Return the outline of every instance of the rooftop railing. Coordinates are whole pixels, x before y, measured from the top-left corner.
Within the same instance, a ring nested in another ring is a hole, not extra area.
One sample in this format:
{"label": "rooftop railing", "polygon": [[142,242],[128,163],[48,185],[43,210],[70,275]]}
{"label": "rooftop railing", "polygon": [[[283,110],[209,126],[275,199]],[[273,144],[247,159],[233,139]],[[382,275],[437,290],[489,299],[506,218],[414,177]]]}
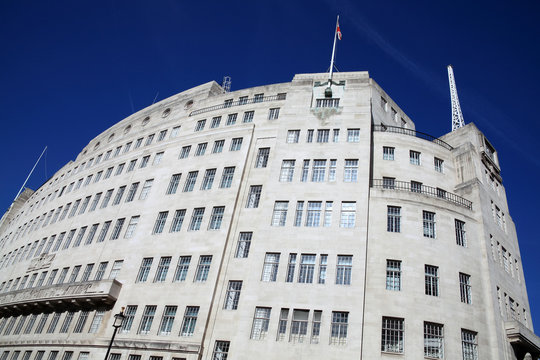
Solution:
{"label": "rooftop railing", "polygon": [[193,116],[204,113],[232,107],[264,102],[280,100],[286,100],[286,93],[282,93],[284,94],[279,94],[270,96],[256,97],[249,99],[241,99],[236,101],[226,102],[221,104],[203,108],[192,111],[188,116]]}
{"label": "rooftop railing", "polygon": [[381,188],[385,190],[405,191],[419,193],[444,200],[466,208],[472,211],[472,202],[458,195],[446,191],[442,189],[429,186],[418,183],[413,184],[409,182],[401,181],[390,181],[386,179],[372,179],[372,187],[377,188]]}
{"label": "rooftop railing", "polygon": [[452,146],[442,140],[431,135],[414,130],[400,127],[389,126],[381,124],[379,125],[373,125],[373,131],[383,132],[387,132],[401,134],[415,137],[423,139],[432,142],[445,148],[449,150],[453,150]]}

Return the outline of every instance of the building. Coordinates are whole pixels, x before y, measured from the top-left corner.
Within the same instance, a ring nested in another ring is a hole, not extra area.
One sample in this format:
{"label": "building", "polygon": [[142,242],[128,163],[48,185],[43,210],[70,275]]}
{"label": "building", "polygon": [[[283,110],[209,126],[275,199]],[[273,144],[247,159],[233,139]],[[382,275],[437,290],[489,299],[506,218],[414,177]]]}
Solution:
{"label": "building", "polygon": [[36,191],[26,189],[3,216],[0,226],[0,360],[83,360],[104,358],[113,330],[114,315],[123,310],[125,319],[115,338],[110,360],[249,359],[314,359],[404,359],[523,359],[528,352],[535,359],[540,355],[540,339],[534,335],[515,228],[509,213],[496,150],[473,123],[438,138],[416,131],[414,123],[366,72],[335,73],[333,86],[328,90],[327,74],[299,74],[290,82],[225,93],[214,81],[177,94],[132,115],[95,137],[83,150]]}

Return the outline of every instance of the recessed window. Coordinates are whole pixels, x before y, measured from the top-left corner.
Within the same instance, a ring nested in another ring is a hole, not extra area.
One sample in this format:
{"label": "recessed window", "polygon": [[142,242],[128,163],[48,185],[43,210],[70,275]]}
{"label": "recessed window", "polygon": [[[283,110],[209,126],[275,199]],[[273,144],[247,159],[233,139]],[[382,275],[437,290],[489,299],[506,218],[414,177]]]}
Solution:
{"label": "recessed window", "polygon": [[161,118],[165,118],[170,115],[171,111],[171,109],[170,108],[166,108],[168,109],[164,110],[161,116],[163,117]]}
{"label": "recessed window", "polygon": [[395,149],[394,147],[390,147],[384,146],[383,149],[383,159],[386,160],[394,160],[394,155]]}
{"label": "recessed window", "polygon": [[111,142],[114,138],[115,133],[114,135],[114,133],[110,135],[108,139],[108,142]]}
{"label": "recessed window", "polygon": [[124,130],[124,134],[130,133],[129,132],[131,129],[131,125],[127,125],[129,126],[126,126]]}
{"label": "recessed window", "polygon": [[148,115],[147,117],[143,119],[142,124],[142,126],[144,126],[148,124],[150,120],[150,118]]}
{"label": "recessed window", "polygon": [[187,110],[191,108],[193,106],[194,102],[193,100],[190,100],[186,102],[184,106],[184,109]]}

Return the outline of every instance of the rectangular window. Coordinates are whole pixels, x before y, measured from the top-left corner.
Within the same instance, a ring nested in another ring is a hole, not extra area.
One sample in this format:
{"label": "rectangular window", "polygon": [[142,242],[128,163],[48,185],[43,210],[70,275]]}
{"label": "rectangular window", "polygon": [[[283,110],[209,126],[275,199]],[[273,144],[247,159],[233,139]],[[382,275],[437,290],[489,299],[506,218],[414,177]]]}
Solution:
{"label": "rectangular window", "polygon": [[271,224],[271,226],[285,226],[287,214],[288,206],[288,201],[276,201],[274,207]]}
{"label": "rectangular window", "polygon": [[208,229],[211,230],[216,230],[220,229],[222,222],[223,217],[225,208],[224,206],[219,206],[221,207],[213,207],[212,211],[209,225]]}
{"label": "rectangular window", "polygon": [[221,116],[216,116],[218,117],[213,117],[211,123],[210,128],[215,128],[219,127],[221,119]]}
{"label": "rectangular window", "polygon": [[441,159],[435,157],[434,160],[434,167],[436,171],[443,173],[444,167],[444,161]]}
{"label": "rectangular window", "polygon": [[391,206],[387,206],[387,231],[390,232],[395,232],[399,233],[401,230],[401,217],[400,210],[401,212],[401,207]]}
{"label": "rectangular window", "polygon": [[145,146],[147,146],[151,144],[155,135],[156,134],[152,134],[148,136],[145,143]]}
{"label": "rectangular window", "polygon": [[82,333],[87,320],[88,319],[89,311],[81,311],[79,315],[79,317],[73,331],[75,333]]}
{"label": "rectangular window", "polygon": [[262,185],[251,185],[250,188],[246,205],[246,208],[257,208],[259,204],[260,198],[261,197]]}
{"label": "rectangular window", "polygon": [[198,175],[198,171],[191,171],[193,172],[189,172],[183,189],[183,192],[189,192],[193,191],[196,181]]}
{"label": "rectangular window", "polygon": [[[166,136],[167,132],[167,130],[163,130],[159,132],[157,141],[159,142],[160,141],[164,140]],[[129,145],[132,143],[128,143]]]}
{"label": "rectangular window", "polygon": [[465,222],[461,221],[462,220],[455,219],[455,227],[456,241],[457,245],[466,247],[467,246],[466,239],[465,226]]}
{"label": "rectangular window", "polygon": [[114,205],[118,205],[120,203],[126,188],[126,186],[122,186],[118,188],[117,192],[112,204],[114,207]]}
{"label": "rectangular window", "polygon": [[317,142],[320,143],[328,143],[329,141],[330,130],[328,129],[321,129],[317,130]]}
{"label": "rectangular window", "polygon": [[307,132],[307,136],[306,141],[307,143],[311,143],[313,142],[313,138],[314,130],[312,129],[308,129]]}
{"label": "rectangular window", "polygon": [[215,141],[213,146],[212,153],[221,153],[223,150],[225,140],[218,140],[216,141]]}
{"label": "rectangular window", "polygon": [[326,107],[339,107],[339,98],[324,98],[322,99],[316,99],[316,106],[317,108]]}
{"label": "rectangular window", "polygon": [[248,111],[244,113],[243,122],[244,123],[249,123],[253,122],[254,115],[254,111]]}
{"label": "rectangular window", "polygon": [[237,113],[233,113],[235,114],[229,114],[227,118],[226,125],[227,126],[234,125],[236,123],[237,117]]}
{"label": "rectangular window", "polygon": [[334,181],[336,180],[336,176],[337,160],[335,159],[330,159],[329,164],[329,170],[328,181]]}
{"label": "rectangular window", "polygon": [[303,213],[304,207],[304,201],[298,201],[297,203],[294,226],[301,226]]}
{"label": "rectangular window", "polygon": [[224,108],[228,108],[232,106],[233,103],[233,99],[226,99],[224,102]]}
{"label": "rectangular window", "polygon": [[172,258],[170,257],[161,257],[154,279],[153,283],[160,282],[165,282]]}
{"label": "rectangular window", "polygon": [[431,358],[442,359],[444,353],[443,349],[444,344],[443,329],[443,325],[441,324],[426,322],[424,322],[424,356]]}
{"label": "rectangular window", "polygon": [[73,269],[70,277],[68,281],[68,283],[72,283],[76,281],[81,268],[81,265],[78,265],[73,268]]}
{"label": "rectangular window", "polygon": [[103,200],[100,208],[106,208],[109,202],[111,197],[112,197],[112,192],[113,194],[114,189],[110,189],[106,192],[105,196]]}
{"label": "rectangular window", "polygon": [[188,230],[191,231],[196,231],[200,230],[201,225],[204,214],[205,208],[195,208],[193,211],[192,216]]}
{"label": "rectangular window", "polygon": [[401,291],[401,260],[387,260],[386,275],[386,289],[393,291]]}
{"label": "rectangular window", "polygon": [[229,281],[224,304],[224,309],[229,310],[235,310],[238,308],[238,304],[242,286],[242,281]]}
{"label": "rectangular window", "polygon": [[258,155],[257,153],[255,168],[266,168],[268,163],[268,160],[270,152],[270,148],[259,148],[258,151]]}
{"label": "rectangular window", "polygon": [[179,158],[179,159],[183,159],[188,157],[190,152],[191,146],[192,145],[187,145],[189,146],[183,146],[180,153]]}
{"label": "rectangular window", "polygon": [[106,270],[108,263],[109,262],[101,262],[99,265],[99,266],[95,275],[94,280],[97,281],[102,280]]}
{"label": "rectangular window", "polygon": [[83,273],[81,280],[81,282],[89,281],[92,270],[93,270],[94,264],[87,264]]}
{"label": "rectangular window", "polygon": [[93,319],[89,329],[89,333],[97,333],[99,329],[103,319],[105,312],[106,311],[96,311],[96,312]]}
{"label": "rectangular window", "polygon": [[346,159],[345,161],[344,176],[344,182],[357,182],[358,178],[358,160],[356,159]]}
{"label": "rectangular window", "polygon": [[121,163],[123,164],[119,164],[115,173],[115,176],[120,175],[122,172],[125,166],[125,163]]}
{"label": "rectangular window", "polygon": [[159,165],[163,157],[164,153],[165,152],[158,152],[160,153],[156,153],[156,154],[153,161],[152,165],[154,166]]}
{"label": "rectangular window", "polygon": [[230,188],[232,184],[232,180],[234,175],[235,167],[225,167],[223,171],[223,172],[220,184],[220,188]]}
{"label": "rectangular window", "polygon": [[123,260],[116,260],[113,264],[111,271],[109,275],[109,280],[113,280],[117,278],[123,265]]}
{"label": "rectangular window", "polygon": [[425,265],[425,294],[432,296],[439,296],[439,280],[438,267],[430,265]]}
{"label": "rectangular window", "polygon": [[201,120],[197,121],[194,132],[202,131],[204,128],[206,123],[206,119]]}
{"label": "rectangular window", "polygon": [[326,160],[314,160],[313,162],[312,175],[312,182],[324,182],[325,180]]}
{"label": "rectangular window", "polygon": [[414,192],[421,193],[422,191],[422,183],[420,182],[415,181],[411,181],[411,191]]}
{"label": "rectangular window", "polygon": [[303,164],[301,178],[301,182],[306,182],[308,179],[309,170],[310,160],[307,159],[303,161]]}
{"label": "rectangular window", "polygon": [[183,336],[193,336],[197,320],[199,310],[199,306],[187,306],[185,312],[181,329],[180,335]]}
{"label": "rectangular window", "polygon": [[201,186],[201,190],[210,190],[213,184],[214,179],[215,177],[216,169],[207,169],[205,172],[205,173]]}
{"label": "rectangular window", "polygon": [[288,130],[287,135],[286,142],[289,143],[297,143],[299,142],[300,130]]}
{"label": "rectangular window", "polygon": [[355,226],[356,212],[356,202],[342,202],[341,210],[340,227],[345,228],[352,228]]}
{"label": "rectangular window", "polygon": [[420,165],[420,157],[421,153],[417,151],[410,150],[410,163],[414,165]]}
{"label": "rectangular window", "polygon": [[383,188],[386,189],[395,189],[395,178],[389,177],[383,177]]}
{"label": "rectangular window", "polygon": [[271,311],[271,308],[261,307],[256,307],[255,310],[253,321],[252,329],[250,338],[256,340],[261,340],[265,338],[268,332],[269,323]]}
{"label": "rectangular window", "polygon": [[148,164],[150,157],[150,155],[146,155],[148,156],[144,156],[141,161],[139,168],[145,168]]}
{"label": "rectangular window", "polygon": [[170,136],[171,140],[172,138],[176,138],[179,134],[179,133],[181,126],[176,126],[175,128],[174,126],[171,132]]}
{"label": "rectangular window", "polygon": [[151,329],[151,327],[155,314],[157,306],[155,305],[147,305],[144,310],[139,327],[138,334],[149,334]]}
{"label": "rectangular window", "polygon": [[382,317],[382,330],[381,351],[385,352],[396,353],[403,353],[404,349],[404,319],[400,318]]}
{"label": "rectangular window", "polygon": [[295,160],[283,160],[280,172],[280,177],[279,181],[284,182],[291,182],[293,178],[295,162]]}
{"label": "rectangular window", "polygon": [[348,129],[347,136],[347,142],[359,142],[360,129]]}
{"label": "rectangular window", "polygon": [[214,350],[212,356],[212,360],[227,360],[228,356],[229,346],[230,348],[230,342],[228,341],[224,341],[216,340]]}
{"label": "rectangular window", "polygon": [[243,138],[233,138],[231,142],[230,149],[230,151],[238,151],[241,149]]}
{"label": "rectangular window", "polygon": [[330,343],[334,345],[341,345],[346,344],[347,340],[348,330],[348,318],[349,312],[337,312],[333,311],[332,313],[331,334]]}
{"label": "rectangular window", "polygon": [[319,270],[318,279],[318,283],[321,284],[325,284],[326,280],[327,268],[327,261],[328,255],[320,255]]}
{"label": "rectangular window", "polygon": [[154,258],[143,258],[137,277],[135,282],[146,282],[149,273],[152,265],[153,259]]}
{"label": "rectangular window", "polygon": [[197,145],[196,151],[194,156],[200,156],[204,155],[207,147],[207,143],[205,142],[206,143],[201,143]]}
{"label": "rectangular window", "polygon": [[322,203],[321,201],[309,201],[308,203],[306,221],[305,226],[310,227],[316,227],[320,226]]}
{"label": "rectangular window", "polygon": [[166,220],[168,216],[168,211],[163,211],[165,212],[159,212],[154,225],[153,229],[152,234],[158,234],[162,233],[165,226]]}
{"label": "rectangular window", "polygon": [[137,162],[137,159],[135,159],[130,161],[128,167],[127,172],[130,172],[134,170]]}
{"label": "rectangular window", "polygon": [[331,201],[326,201],[325,204],[324,222],[323,226],[325,227],[329,227],[331,226],[332,216],[333,206],[333,202]]}
{"label": "rectangular window", "polygon": [[280,255],[279,253],[266,253],[262,272],[261,281],[270,282],[275,282],[277,278],[277,274],[278,270]]}
{"label": "rectangular window", "polygon": [[287,328],[287,323],[288,319],[289,309],[285,308],[282,308],[280,314],[279,322],[278,327],[278,331],[276,340],[278,341],[282,341],[285,339]]}
{"label": "rectangular window", "polygon": [[170,231],[171,232],[179,232],[181,229],[185,216],[186,210],[184,209],[179,209],[181,210],[176,210],[171,224]]}
{"label": "rectangular window", "polygon": [[207,256],[200,256],[198,265],[197,266],[194,282],[203,282],[207,280],[210,269],[212,258],[212,256],[205,255]]}
{"label": "rectangular window", "polygon": [[302,254],[301,256],[300,269],[298,279],[298,283],[312,283],[314,275],[316,259],[316,255],[312,254]]}
{"label": "rectangular window", "polygon": [[431,238],[435,238],[436,234],[435,229],[435,213],[426,211],[423,211],[423,236],[426,237]]}
{"label": "rectangular window", "polygon": [[248,96],[241,96],[238,101],[238,105],[243,105],[247,104],[248,98]]}
{"label": "rectangular window", "polygon": [[110,240],[115,240],[119,238],[123,225],[125,221],[125,218],[120,218],[122,219],[117,219],[116,223],[113,229]]}
{"label": "rectangular window", "polygon": [[462,303],[470,304],[472,303],[471,284],[470,279],[470,275],[462,273],[459,273],[460,290],[461,300]]}
{"label": "rectangular window", "polygon": [[175,273],[173,282],[174,281],[175,282],[185,281],[187,276],[191,259],[191,256],[180,256]]}
{"label": "rectangular window", "polygon": [[236,250],[235,257],[238,258],[247,258],[248,256],[252,238],[252,232],[240,232],[240,233]]}
{"label": "rectangular window", "polygon": [[462,329],[461,332],[462,350],[463,360],[478,360],[477,343],[477,333],[469,330]]}
{"label": "rectangular window", "polygon": [[273,120],[278,119],[279,115],[280,108],[270,108],[269,111],[268,120]]}
{"label": "rectangular window", "polygon": [[259,93],[261,94],[255,94],[254,97],[254,103],[258,103],[263,102],[264,98],[264,93]]}
{"label": "rectangular window", "polygon": [[142,143],[143,139],[144,138],[140,138],[136,140],[135,146],[134,148],[136,149],[140,147]]}
{"label": "rectangular window", "polygon": [[175,194],[177,190],[181,177],[181,173],[177,173],[179,174],[174,174],[172,175],[167,189],[166,194]]}
{"label": "rectangular window", "polygon": [[289,254],[289,258],[288,262],[287,271],[286,282],[290,282],[291,284],[294,280],[294,277],[297,259],[297,254]]}
{"label": "rectangular window", "polygon": [[352,255],[338,255],[337,259],[336,276],[336,284],[341,285],[351,285],[352,265]]}
{"label": "rectangular window", "polygon": [[293,315],[291,324],[291,328],[290,341],[294,343],[294,342],[303,343],[307,334],[308,322],[309,314],[309,310],[305,310],[293,309]]}
{"label": "rectangular window", "polygon": [[72,321],[75,313],[72,311],[68,311],[70,312],[67,312],[59,332],[62,333],[67,333],[71,324]]}
{"label": "rectangular window", "polygon": [[386,160],[394,160],[394,155],[395,149],[394,147],[390,147],[384,146],[383,149],[383,159]]}
{"label": "rectangular window", "polygon": [[177,306],[165,306],[165,307],[161,321],[158,334],[161,335],[170,335],[173,325],[175,317],[177,310]]}

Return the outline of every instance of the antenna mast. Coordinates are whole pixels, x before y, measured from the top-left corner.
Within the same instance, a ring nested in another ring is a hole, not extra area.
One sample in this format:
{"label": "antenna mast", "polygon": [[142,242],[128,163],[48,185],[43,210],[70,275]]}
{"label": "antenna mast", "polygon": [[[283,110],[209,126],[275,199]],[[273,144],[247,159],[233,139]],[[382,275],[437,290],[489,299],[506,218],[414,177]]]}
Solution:
{"label": "antenna mast", "polygon": [[230,92],[231,86],[231,77],[229,76],[224,76],[222,84],[223,92],[226,93]]}
{"label": "antenna mast", "polygon": [[460,106],[455,81],[452,65],[447,65],[449,84],[451,97],[452,115],[452,132],[460,128],[465,126],[464,120]]}

